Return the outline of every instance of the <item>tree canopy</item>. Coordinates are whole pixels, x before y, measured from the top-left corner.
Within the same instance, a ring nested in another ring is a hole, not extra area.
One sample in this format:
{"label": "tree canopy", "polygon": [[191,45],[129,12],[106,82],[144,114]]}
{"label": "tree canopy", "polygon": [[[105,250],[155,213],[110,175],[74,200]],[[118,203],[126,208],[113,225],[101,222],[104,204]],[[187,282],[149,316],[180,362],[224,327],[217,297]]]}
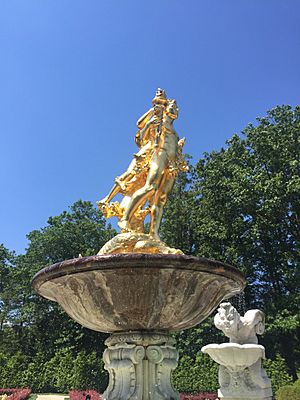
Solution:
{"label": "tree canopy", "polygon": [[[167,239],[176,241],[178,237],[184,237],[183,244],[189,241],[188,247],[193,254],[221,260],[236,265],[246,274],[248,285],[245,291],[246,308],[260,308],[266,312],[268,329],[264,339],[267,345],[267,352],[273,356],[279,351],[286,359],[291,372],[296,379],[296,370],[299,364],[300,316],[299,310],[300,288],[300,107],[281,106],[273,109],[263,118],[259,118],[256,125],[251,124],[242,132],[242,136],[234,135],[227,143],[226,148],[206,154],[191,168],[190,177],[185,179],[186,187],[182,189],[182,179],[174,192],[172,200],[168,205],[166,226],[171,226],[174,220],[176,228],[164,234]],[[185,223],[177,224],[176,217],[177,213],[188,222],[188,228]]]}

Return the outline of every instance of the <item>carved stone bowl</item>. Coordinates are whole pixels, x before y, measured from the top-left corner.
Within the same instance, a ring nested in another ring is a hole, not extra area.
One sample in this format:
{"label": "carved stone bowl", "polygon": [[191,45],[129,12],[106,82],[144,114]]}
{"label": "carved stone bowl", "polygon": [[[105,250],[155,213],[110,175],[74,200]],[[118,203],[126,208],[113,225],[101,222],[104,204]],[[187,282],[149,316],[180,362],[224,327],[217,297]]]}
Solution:
{"label": "carved stone bowl", "polygon": [[210,344],[202,347],[201,351],[208,354],[213,360],[219,364],[224,366],[233,372],[239,372],[252,365],[259,359],[265,359],[265,350],[263,346],[254,344],[244,344],[242,345],[234,343],[224,343],[222,344]]}
{"label": "carved stone bowl", "polygon": [[33,280],[33,287],[39,294],[48,299],[58,302],[63,309],[75,320],[84,326],[93,330],[103,332],[146,331],[173,331],[189,328],[197,324],[207,317],[218,305],[224,299],[230,297],[242,291],[245,285],[245,281],[242,274],[236,268],[226,264],[208,259],[182,255],[158,254],[129,254],[97,255],[83,258],[79,258],[65,261],[46,267],[36,274]]}

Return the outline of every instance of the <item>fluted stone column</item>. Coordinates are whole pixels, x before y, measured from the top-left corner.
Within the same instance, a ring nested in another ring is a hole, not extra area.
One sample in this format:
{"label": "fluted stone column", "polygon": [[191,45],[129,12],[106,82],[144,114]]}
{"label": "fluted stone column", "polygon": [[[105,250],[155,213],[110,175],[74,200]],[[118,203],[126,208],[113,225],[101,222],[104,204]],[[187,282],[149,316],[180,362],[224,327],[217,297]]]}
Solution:
{"label": "fluted stone column", "polygon": [[105,369],[109,372],[109,384],[103,395],[103,400],[175,400],[179,398],[179,394],[174,389],[171,382],[171,373],[176,368],[178,360],[178,352],[174,346],[175,340],[165,333],[133,332],[123,333],[114,334],[106,340],[107,349],[105,351],[103,357],[105,365]]}

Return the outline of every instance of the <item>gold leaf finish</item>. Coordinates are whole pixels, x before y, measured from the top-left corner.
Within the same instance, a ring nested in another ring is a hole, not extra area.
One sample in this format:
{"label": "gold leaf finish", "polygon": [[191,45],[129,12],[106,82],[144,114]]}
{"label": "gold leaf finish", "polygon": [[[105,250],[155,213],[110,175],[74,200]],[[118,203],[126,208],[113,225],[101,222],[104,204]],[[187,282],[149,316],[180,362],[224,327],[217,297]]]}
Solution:
{"label": "gold leaf finish", "polygon": [[[135,142],[138,147],[138,152],[133,155],[133,159],[124,173],[116,178],[112,189],[105,198],[96,203],[107,219],[115,215],[119,220],[118,224],[122,233],[102,247],[99,254],[126,252],[165,253],[181,253],[180,250],[170,248],[159,240],[159,230],[165,205],[169,194],[173,187],[178,171],[188,171],[188,166],[182,154],[182,148],[186,139],[180,139],[173,127],[173,122],[178,116],[178,108],[175,100],[167,98],[165,91],[159,88],[152,102],[153,106],[137,121],[138,131],[135,136]],[[147,215],[150,215],[150,234],[144,234],[144,220]],[[121,202],[112,201],[117,194],[121,194],[123,198]],[[142,234],[142,245],[140,238]],[[119,250],[123,247],[123,251]]]}

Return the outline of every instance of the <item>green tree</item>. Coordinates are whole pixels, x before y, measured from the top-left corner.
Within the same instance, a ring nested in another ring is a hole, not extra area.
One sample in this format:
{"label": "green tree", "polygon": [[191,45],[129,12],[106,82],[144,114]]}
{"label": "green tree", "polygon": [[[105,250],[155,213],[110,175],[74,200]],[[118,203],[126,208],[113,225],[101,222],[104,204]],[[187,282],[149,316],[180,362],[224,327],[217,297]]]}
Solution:
{"label": "green tree", "polygon": [[180,358],[185,355],[190,357],[191,359],[195,359],[196,355],[201,353],[201,348],[205,345],[209,343],[220,343],[224,341],[224,337],[222,333],[215,327],[213,322],[213,318],[209,317],[199,325],[191,329],[186,330],[177,332],[173,335],[176,340],[177,346],[179,353]]}
{"label": "green tree", "polygon": [[[5,274],[9,275],[9,285],[11,292],[8,304],[10,311],[8,315],[4,332],[1,337],[0,349],[11,355],[19,350],[30,357],[34,357],[36,353],[42,352],[48,360],[60,349],[65,348],[69,349],[75,354],[81,350],[103,352],[103,340],[105,336],[84,328],[70,319],[56,303],[43,299],[32,290],[31,281],[35,273],[45,266],[63,260],[77,257],[80,253],[84,256],[97,253],[104,243],[110,239],[115,233],[110,225],[106,227],[104,217],[90,202],[78,201],[71,206],[69,212],[66,211],[55,217],[50,217],[47,226],[39,230],[36,230],[28,234],[29,244],[25,254],[17,257],[14,261],[14,265],[10,265],[8,259],[9,253],[5,252]],[[0,297],[0,305],[5,300],[1,292]]]}
{"label": "green tree", "polygon": [[14,296],[12,296],[12,271],[14,264],[15,257],[13,253],[6,249],[3,244],[0,244],[0,291],[1,295],[0,300],[0,334],[2,334],[3,329],[5,325],[9,318],[10,313],[14,307]]}
{"label": "green tree", "polygon": [[[191,249],[197,249],[197,255],[217,259],[237,265],[244,273],[249,283],[245,291],[246,308],[254,307],[264,309],[269,326],[263,341],[267,344],[272,357],[278,352],[286,359],[290,372],[296,380],[296,371],[299,365],[300,331],[299,309],[300,291],[300,272],[299,268],[300,250],[300,107],[281,106],[269,111],[265,118],[258,118],[257,125],[249,125],[244,131],[242,137],[235,135],[227,143],[227,147],[204,155],[197,163],[194,169],[190,189],[193,193],[195,204],[191,214],[194,235]],[[171,230],[171,222],[177,215],[171,212],[166,217],[170,220],[164,222],[168,230],[168,235],[175,239],[177,233]],[[178,196],[170,202],[182,202]],[[172,210],[171,203],[168,209]]]}
{"label": "green tree", "polygon": [[16,256],[2,245],[0,245],[0,352],[6,352],[11,350],[14,354],[18,349],[18,343],[20,331],[19,326],[12,323],[18,318],[19,312],[20,302],[19,287],[21,283],[18,269],[16,267]]}
{"label": "green tree", "polygon": [[194,193],[191,188],[191,184],[193,179],[194,168],[189,164],[189,173],[179,173],[176,180],[173,190],[170,194],[164,212],[164,217],[160,232],[161,237],[169,246],[180,249],[186,254],[196,254],[198,250],[197,246],[196,235],[195,217],[194,213],[196,209],[196,205]]}

